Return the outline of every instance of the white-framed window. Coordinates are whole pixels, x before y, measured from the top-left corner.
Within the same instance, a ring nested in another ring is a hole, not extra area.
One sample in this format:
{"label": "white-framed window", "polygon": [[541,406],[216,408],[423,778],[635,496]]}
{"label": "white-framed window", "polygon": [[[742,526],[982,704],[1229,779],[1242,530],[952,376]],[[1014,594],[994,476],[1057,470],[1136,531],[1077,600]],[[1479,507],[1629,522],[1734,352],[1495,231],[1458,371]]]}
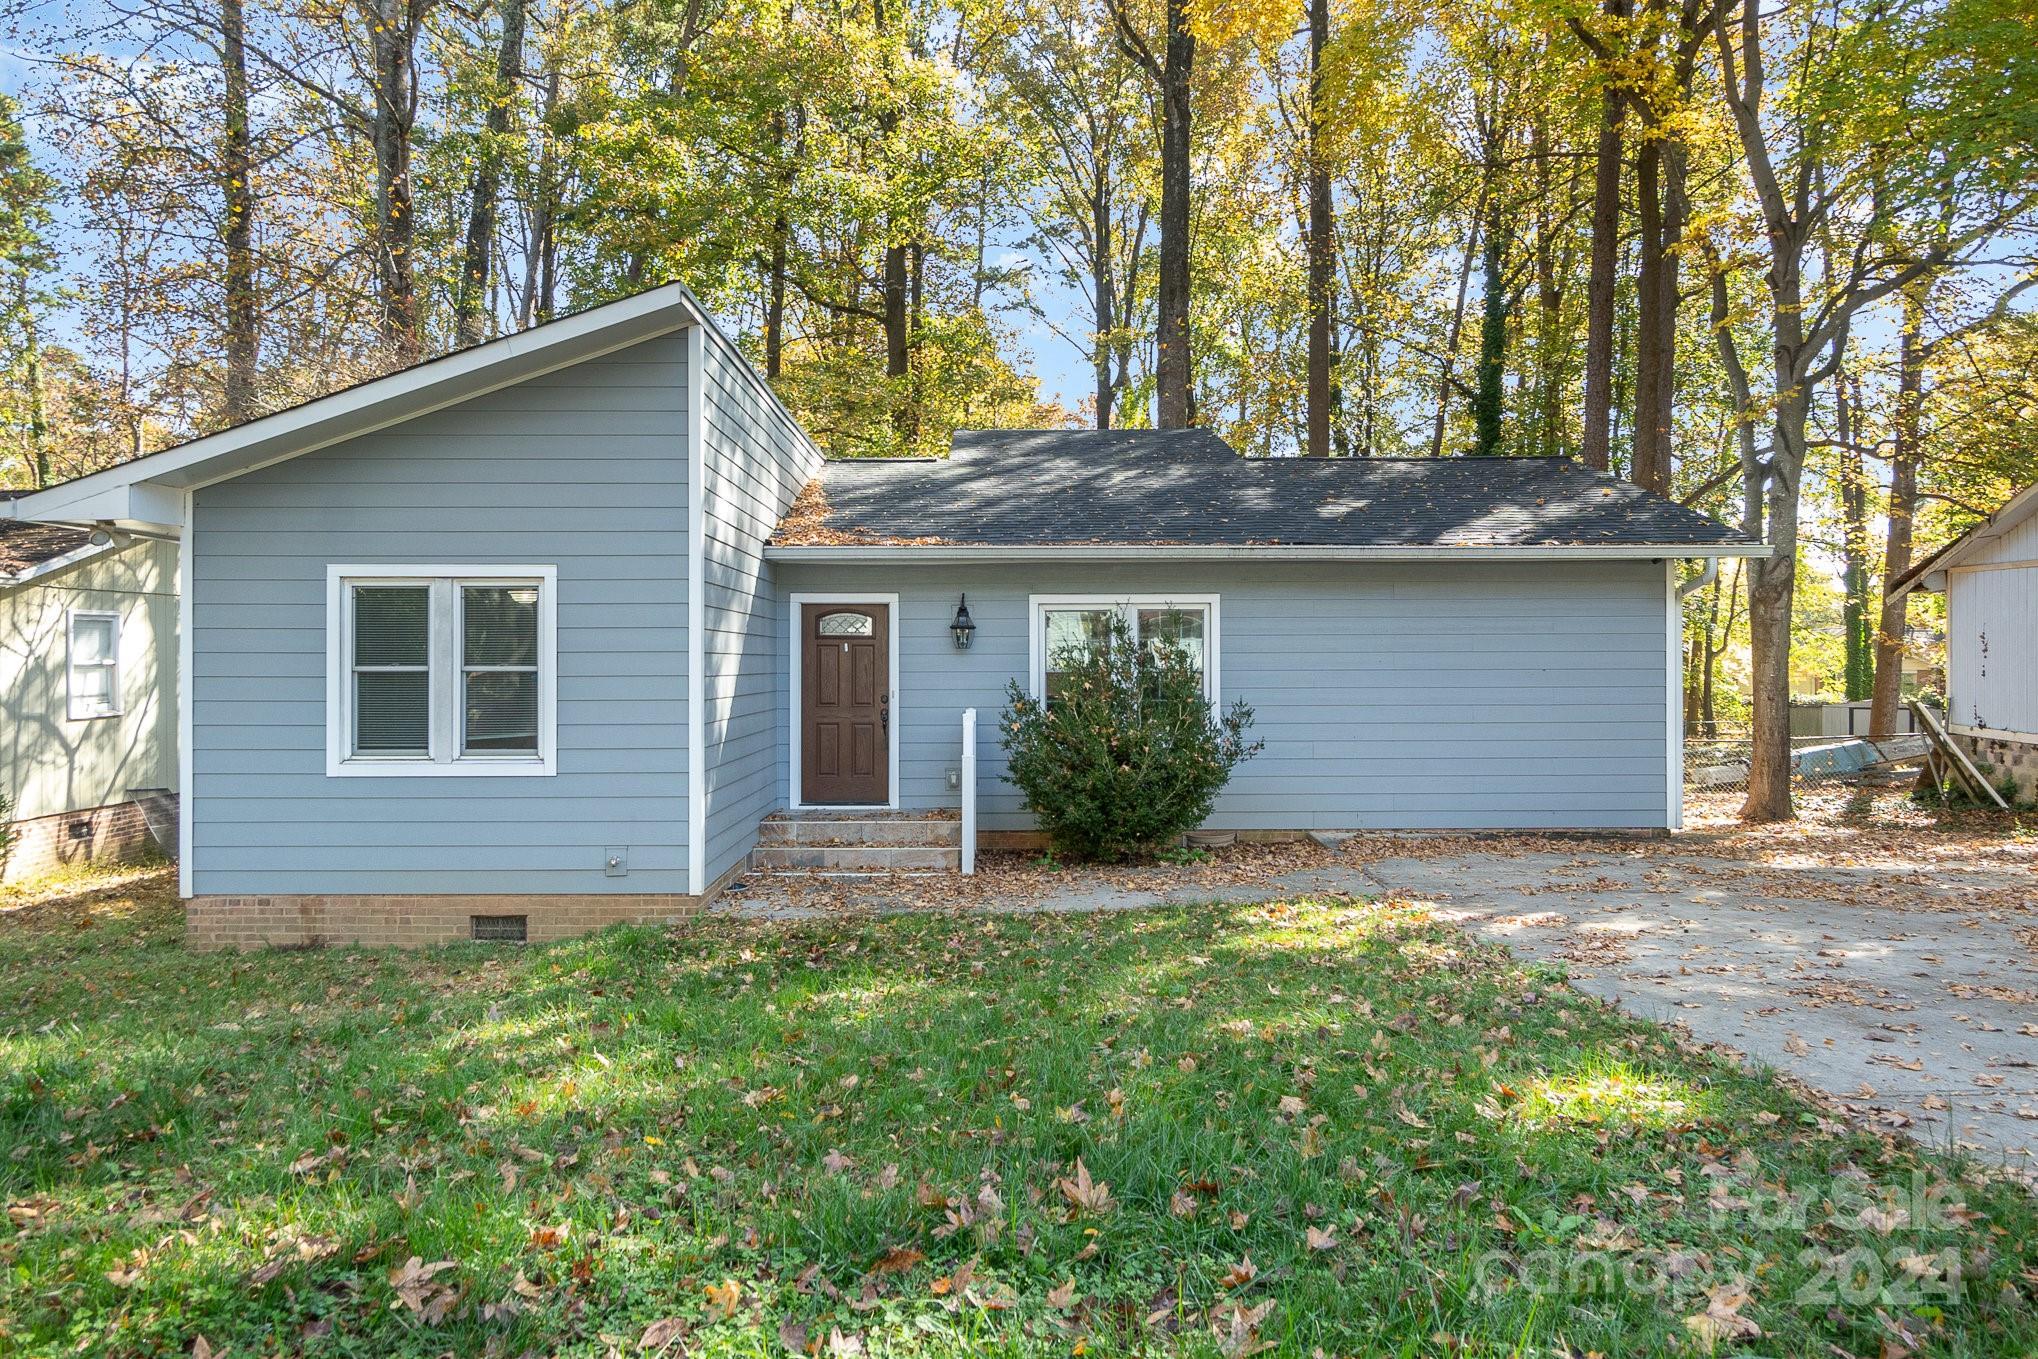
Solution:
{"label": "white-framed window", "polygon": [[340,566],[328,569],[328,775],[548,775],[555,772],[557,663],[555,566]]}
{"label": "white-framed window", "polygon": [[69,719],[76,721],[121,715],[122,710],[120,672],[120,614],[111,611],[71,610],[67,621],[67,711]]}
{"label": "white-framed window", "polygon": [[1180,647],[1201,665],[1206,695],[1214,705],[1219,695],[1219,598],[1214,595],[1143,596],[1032,596],[1031,601],[1031,693],[1052,702],[1058,678],[1055,660],[1070,647],[1087,648],[1101,645],[1108,637],[1111,618],[1121,618],[1140,646],[1169,643]]}

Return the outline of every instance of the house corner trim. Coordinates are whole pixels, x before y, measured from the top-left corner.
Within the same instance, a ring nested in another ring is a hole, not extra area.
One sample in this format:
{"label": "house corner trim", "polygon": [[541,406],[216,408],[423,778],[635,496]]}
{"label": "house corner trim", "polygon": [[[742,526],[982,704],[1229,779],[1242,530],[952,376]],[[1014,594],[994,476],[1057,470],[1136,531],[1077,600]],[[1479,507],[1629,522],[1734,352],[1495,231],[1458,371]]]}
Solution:
{"label": "house corner trim", "polygon": [[705,372],[705,330],[698,320],[686,330],[687,376],[685,439],[687,462],[687,735],[688,754],[687,835],[688,891],[696,897],[704,892],[707,859],[706,703],[704,622],[705,602],[705,500],[706,496],[705,411],[708,384]]}

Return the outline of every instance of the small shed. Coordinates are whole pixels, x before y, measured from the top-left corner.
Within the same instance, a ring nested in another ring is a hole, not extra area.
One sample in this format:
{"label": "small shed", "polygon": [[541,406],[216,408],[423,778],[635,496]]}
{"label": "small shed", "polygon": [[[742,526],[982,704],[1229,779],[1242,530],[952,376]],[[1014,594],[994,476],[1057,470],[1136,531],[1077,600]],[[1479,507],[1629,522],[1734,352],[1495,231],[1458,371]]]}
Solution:
{"label": "small shed", "polygon": [[2038,484],[2019,491],[2000,510],[1893,581],[1889,592],[1900,597],[1914,589],[1945,593],[1947,608],[1947,726],[1974,760],[2015,776],[2021,797],[2038,797]]}

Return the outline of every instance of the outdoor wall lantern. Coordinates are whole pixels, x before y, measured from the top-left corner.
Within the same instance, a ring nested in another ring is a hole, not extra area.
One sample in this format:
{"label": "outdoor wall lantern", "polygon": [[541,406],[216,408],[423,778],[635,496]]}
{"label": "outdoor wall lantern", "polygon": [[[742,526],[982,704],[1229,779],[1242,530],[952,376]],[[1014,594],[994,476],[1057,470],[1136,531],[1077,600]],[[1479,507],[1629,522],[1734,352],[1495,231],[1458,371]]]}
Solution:
{"label": "outdoor wall lantern", "polygon": [[957,650],[965,650],[969,648],[976,625],[973,621],[967,608],[966,594],[961,597],[958,607],[951,624],[951,630]]}

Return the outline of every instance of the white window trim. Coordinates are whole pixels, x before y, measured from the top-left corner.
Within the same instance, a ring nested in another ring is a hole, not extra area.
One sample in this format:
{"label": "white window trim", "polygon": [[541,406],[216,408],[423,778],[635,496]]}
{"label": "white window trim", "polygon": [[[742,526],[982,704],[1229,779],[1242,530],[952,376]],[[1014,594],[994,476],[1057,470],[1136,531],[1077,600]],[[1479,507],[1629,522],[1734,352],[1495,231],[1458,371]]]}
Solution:
{"label": "white window trim", "polygon": [[[904,720],[900,684],[900,596],[896,593],[850,592],[793,592],[790,596],[788,631],[790,690],[788,713],[788,807],[792,810],[897,810],[901,806],[900,735]],[[804,606],[809,604],[882,606],[888,610],[888,650],[890,719],[888,736],[889,796],[885,803],[862,806],[805,803],[801,798],[802,780],[803,714]]]}
{"label": "white window trim", "polygon": [[1036,700],[1045,696],[1045,612],[1058,609],[1099,608],[1114,609],[1124,616],[1129,627],[1136,625],[1136,610],[1151,608],[1204,608],[1207,612],[1205,675],[1207,696],[1213,708],[1219,707],[1222,693],[1220,666],[1221,651],[1220,596],[1213,594],[1126,595],[1094,594],[1086,595],[1029,595],[1029,668],[1030,692]]}
{"label": "white window trim", "polygon": [[[66,717],[72,721],[92,721],[125,715],[122,685],[122,614],[114,610],[72,609],[67,611],[66,630]],[[110,662],[94,663],[109,669],[108,698],[111,706],[101,711],[81,712],[75,679],[78,668],[76,635],[78,623],[83,620],[104,620],[112,623],[112,657]]]}
{"label": "white window trim", "polygon": [[[557,567],[549,565],[449,564],[333,564],[327,571],[326,721],[327,735],[326,772],[329,777],[544,777],[557,773]],[[403,585],[431,587],[429,754],[425,756],[360,756],[352,753],[351,662],[348,647],[351,630],[351,588],[356,585]],[[461,587],[472,585],[529,584],[538,583],[538,750],[536,756],[509,754],[462,754],[464,717],[458,648]]]}

